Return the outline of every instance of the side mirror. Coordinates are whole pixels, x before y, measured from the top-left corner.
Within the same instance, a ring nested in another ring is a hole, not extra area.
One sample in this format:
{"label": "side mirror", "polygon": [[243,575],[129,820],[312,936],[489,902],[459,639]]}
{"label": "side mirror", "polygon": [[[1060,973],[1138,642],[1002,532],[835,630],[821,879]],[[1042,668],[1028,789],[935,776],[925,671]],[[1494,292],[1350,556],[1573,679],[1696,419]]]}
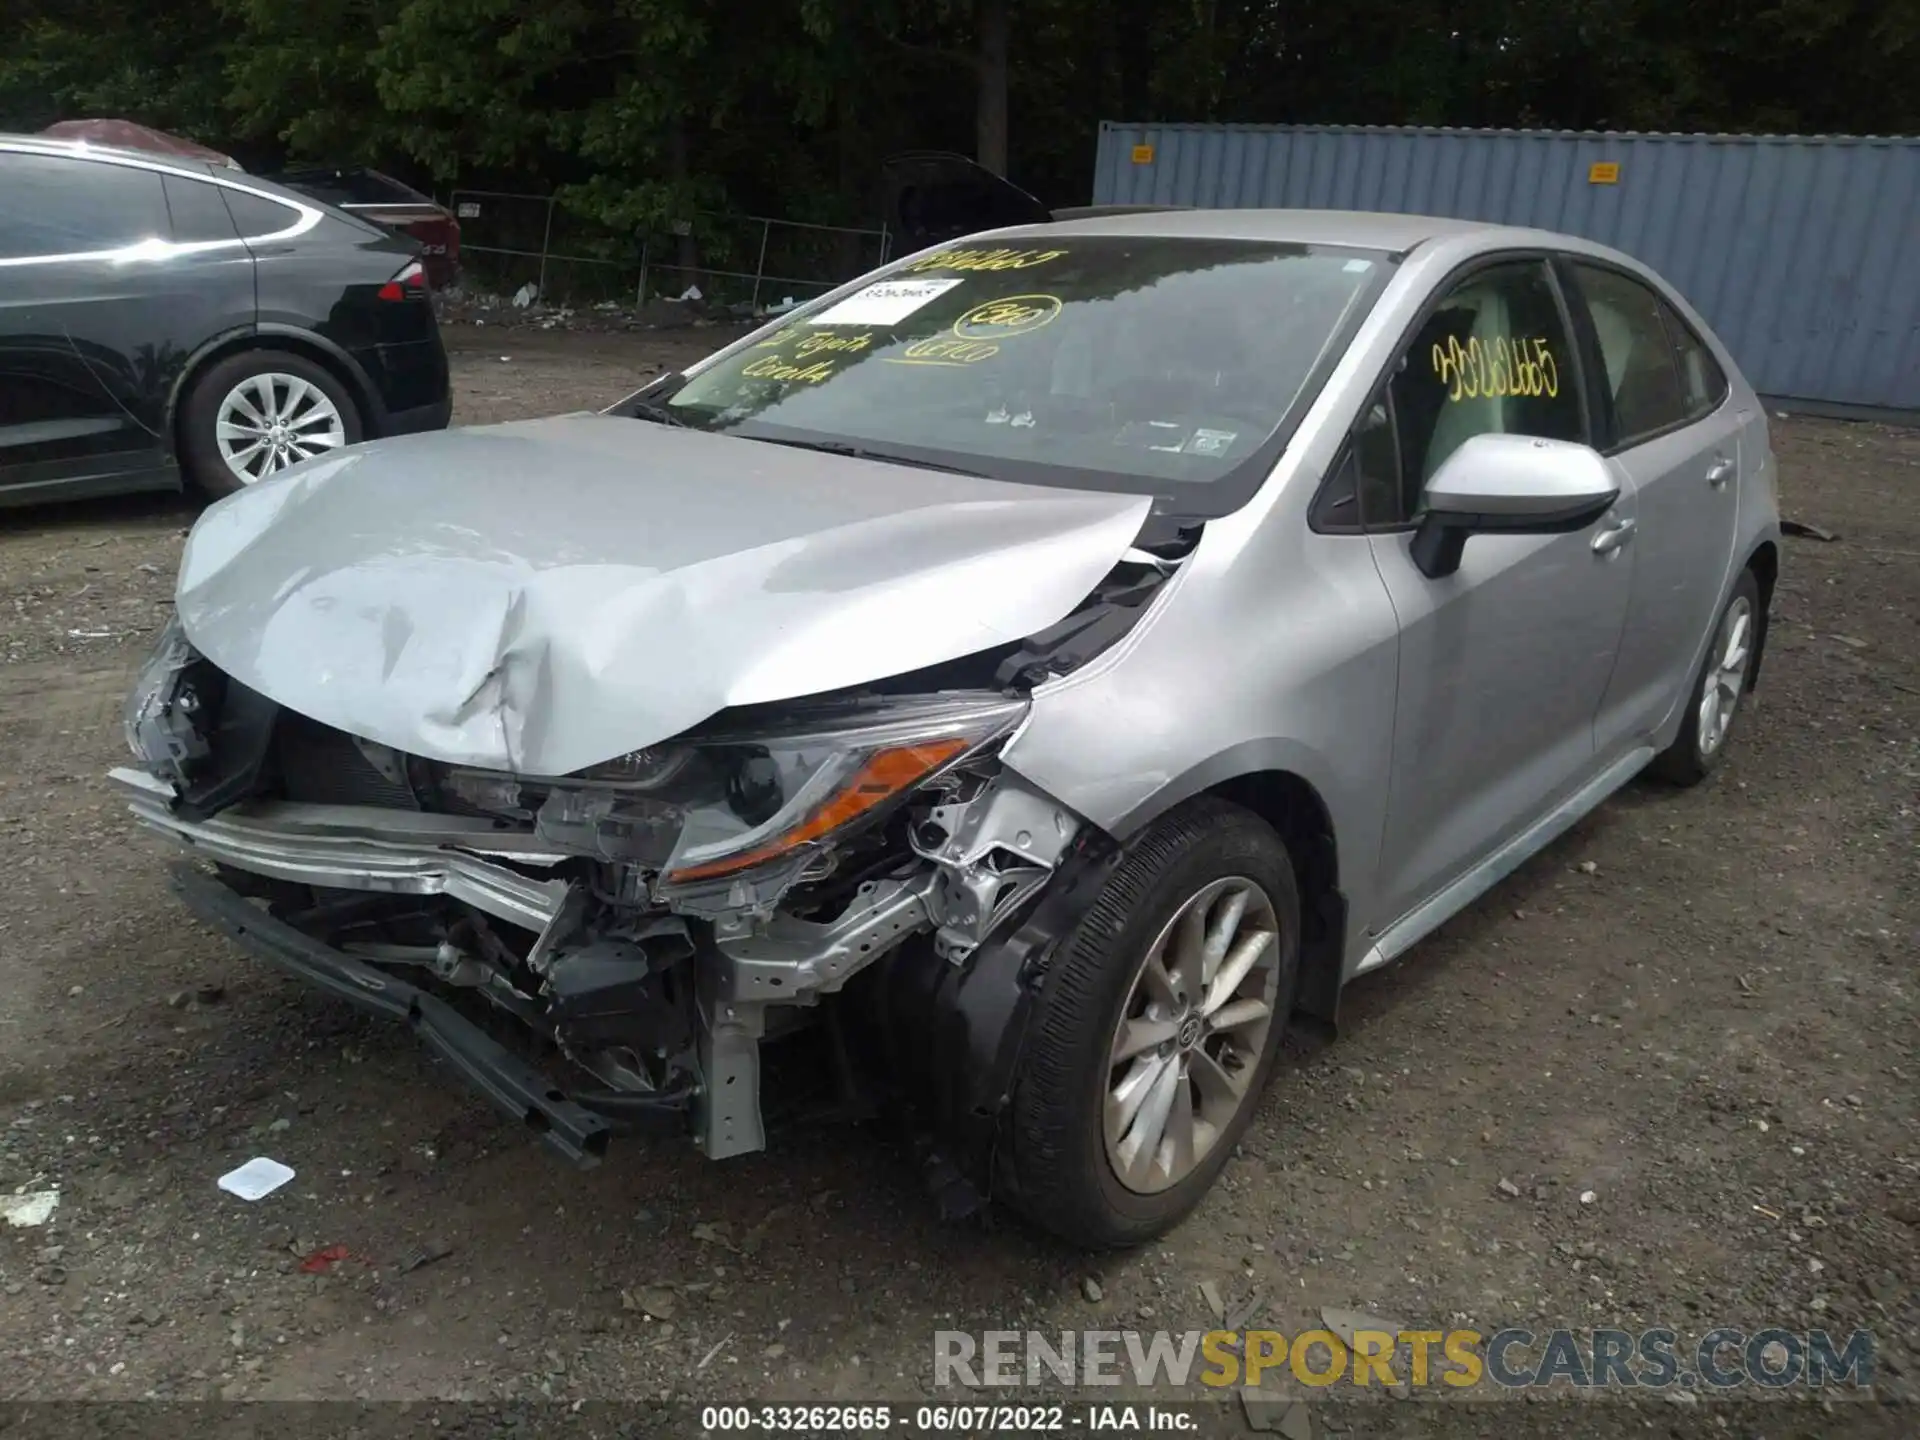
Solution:
{"label": "side mirror", "polygon": [[1619,497],[1619,487],[1605,459],[1584,444],[1503,433],[1486,433],[1472,436],[1452,452],[1426,484],[1426,508],[1412,541],[1411,558],[1425,576],[1435,579],[1457,572],[1466,538],[1475,533],[1560,534],[1584,529],[1608,510]]}

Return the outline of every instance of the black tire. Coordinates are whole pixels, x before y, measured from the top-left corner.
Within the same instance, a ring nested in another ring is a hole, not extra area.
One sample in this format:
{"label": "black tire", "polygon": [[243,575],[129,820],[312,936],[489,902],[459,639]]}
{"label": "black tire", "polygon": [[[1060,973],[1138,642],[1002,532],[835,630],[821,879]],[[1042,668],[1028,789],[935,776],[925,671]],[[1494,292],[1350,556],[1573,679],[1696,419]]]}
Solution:
{"label": "black tire", "polygon": [[214,363],[194,378],[181,410],[179,440],[186,481],[210,501],[244,488],[221,454],[216,435],[219,408],[230,392],[248,378],[275,373],[297,376],[322,392],[340,414],[348,444],[360,441],[364,433],[360,408],[349,389],[330,371],[301,355],[277,349],[249,349],[232,354]]}
{"label": "black tire", "polygon": [[[1706,780],[1723,762],[1752,689],[1760,651],[1760,637],[1765,624],[1758,583],[1751,569],[1743,571],[1723,609],[1716,614],[1712,639],[1688,690],[1682,726],[1674,742],[1648,765],[1648,774],[1669,784],[1688,788]],[[1744,602],[1753,618],[1748,642],[1744,681],[1725,734],[1713,748],[1703,748],[1700,721],[1702,702],[1709,675],[1717,669],[1721,653],[1721,637],[1728,614]]]}
{"label": "black tire", "polygon": [[[1165,816],[1133,843],[1076,932],[1063,943],[1036,1002],[1003,1136],[1003,1156],[1011,1172],[1003,1197],[1032,1221],[1072,1244],[1092,1250],[1136,1246],[1163,1234],[1193,1209],[1211,1186],[1258,1108],[1258,1097],[1269,1079],[1297,986],[1301,903],[1286,846],[1270,827],[1246,809],[1205,796]],[[1110,1042],[1148,948],[1188,898],[1215,880],[1235,875],[1256,881],[1272,900],[1281,952],[1274,1019],[1244,1102],[1220,1139],[1186,1178],[1155,1194],[1142,1194],[1121,1185],[1108,1158],[1103,1129]]]}

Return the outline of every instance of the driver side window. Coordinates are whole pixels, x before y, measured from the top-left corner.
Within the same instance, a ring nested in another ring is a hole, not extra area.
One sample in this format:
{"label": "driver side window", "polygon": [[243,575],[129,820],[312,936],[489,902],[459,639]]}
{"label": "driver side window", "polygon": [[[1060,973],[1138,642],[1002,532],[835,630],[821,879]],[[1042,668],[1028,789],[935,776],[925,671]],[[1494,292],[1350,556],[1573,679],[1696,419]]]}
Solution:
{"label": "driver side window", "polygon": [[1370,528],[1408,523],[1424,512],[1424,486],[1446,458],[1466,440],[1481,433],[1509,433],[1584,442],[1586,429],[1573,346],[1544,261],[1501,263],[1472,274],[1450,291],[1428,316],[1393,371],[1386,389],[1394,442],[1357,447],[1357,459],[1370,472],[1360,477],[1365,523]]}

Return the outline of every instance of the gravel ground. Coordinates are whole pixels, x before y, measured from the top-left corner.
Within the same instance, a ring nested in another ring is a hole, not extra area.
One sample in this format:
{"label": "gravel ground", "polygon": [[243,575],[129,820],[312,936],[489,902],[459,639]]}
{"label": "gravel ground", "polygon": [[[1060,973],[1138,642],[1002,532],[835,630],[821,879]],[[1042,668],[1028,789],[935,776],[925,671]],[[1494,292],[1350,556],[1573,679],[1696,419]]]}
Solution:
{"label": "gravel ground", "polygon": [[[1796,420],[1775,423],[1787,513],[1839,532],[1837,541],[1789,540],[1765,676],[1729,763],[1713,785],[1679,794],[1636,783],[1396,967],[1349,990],[1338,1043],[1290,1057],[1223,1184],[1165,1245],[1091,1265],[1016,1226],[943,1226],[884,1136],[826,1127],[781,1134],[768,1154],[712,1166],[683,1143],[629,1144],[589,1175],[562,1168],[460,1087],[404,1035],[267,972],[187,921],[163,889],[163,855],[135,836],[100,777],[120,756],[118,701],[167,606],[189,508],[151,500],[0,513],[0,829],[14,874],[0,916],[0,1194],[59,1188],[50,1223],[0,1232],[0,1399],[906,1399],[931,1395],[935,1329],[1204,1328],[1214,1322],[1201,1283],[1289,1334],[1341,1306],[1434,1328],[1587,1325],[1874,1330],[1882,1396],[1913,1395],[1920,1372],[1920,1129],[1916,1129],[1915,819],[1920,730],[1920,432]],[[601,405],[718,342],[718,333],[578,334],[450,327],[461,424]],[[1912,1433],[1912,1415],[1869,1404],[1738,1406],[1711,1400],[1694,1407],[1507,1407],[1497,1429],[1781,1434]],[[1397,1404],[1315,1414],[1356,1434],[1480,1434],[1494,1419],[1483,1406]],[[222,1195],[214,1178],[256,1153],[292,1164],[298,1179],[257,1205]]]}

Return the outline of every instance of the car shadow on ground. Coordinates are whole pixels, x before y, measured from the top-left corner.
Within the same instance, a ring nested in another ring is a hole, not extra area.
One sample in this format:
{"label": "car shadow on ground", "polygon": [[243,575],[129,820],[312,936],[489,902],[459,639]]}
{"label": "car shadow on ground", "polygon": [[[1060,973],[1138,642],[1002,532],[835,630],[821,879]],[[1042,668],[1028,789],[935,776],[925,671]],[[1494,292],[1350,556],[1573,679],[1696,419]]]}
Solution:
{"label": "car shadow on ground", "polygon": [[32,530],[42,536],[57,537],[63,533],[110,531],[117,535],[175,528],[185,530],[197,518],[205,503],[194,493],[179,491],[163,491],[97,498],[54,501],[0,510],[0,524]]}
{"label": "car shadow on ground", "polygon": [[1636,778],[1474,901],[1387,965],[1352,980],[1341,995],[1339,1030],[1349,1036],[1388,1020],[1410,1004],[1417,1004],[1438,988],[1458,986],[1457,966],[1485,964],[1493,943],[1514,927],[1517,919],[1561,901],[1555,892],[1569,873],[1576,873],[1588,851],[1597,849],[1631,812],[1673,801],[1673,788],[1642,777]]}

